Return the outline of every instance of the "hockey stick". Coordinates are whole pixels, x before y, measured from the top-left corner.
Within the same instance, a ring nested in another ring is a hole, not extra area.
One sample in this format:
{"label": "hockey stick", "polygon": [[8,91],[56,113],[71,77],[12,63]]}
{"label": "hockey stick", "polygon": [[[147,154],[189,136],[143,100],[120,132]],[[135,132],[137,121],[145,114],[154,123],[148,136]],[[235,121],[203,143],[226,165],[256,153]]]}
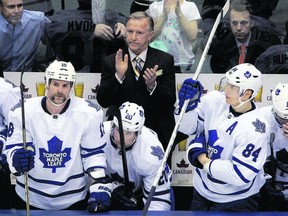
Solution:
{"label": "hockey stick", "polygon": [[130,197],[131,193],[129,186],[129,179],[127,162],[125,145],[124,141],[124,137],[122,120],[120,110],[117,106],[111,106],[107,111],[106,116],[114,116],[116,117],[118,121],[118,125],[120,138],[121,151],[123,170],[124,176],[125,190],[125,194],[128,196],[126,197]]}
{"label": "hockey stick", "polygon": [[275,133],[271,132],[270,137],[269,143],[270,147],[271,155],[271,159],[273,172],[272,177],[272,183],[275,188],[276,185],[275,181],[276,169],[276,164],[275,166],[276,160],[274,156],[273,144],[275,139]]}
{"label": "hockey stick", "polygon": [[[175,126],[169,141],[165,154],[163,158],[162,163],[157,173],[147,199],[143,210],[143,215],[145,216],[146,215],[156,189],[156,187],[164,169],[165,169],[165,164],[169,156],[170,152],[172,148],[181,122],[189,102],[188,98],[184,103],[181,111],[179,115],[179,118]],[[226,14],[228,11],[230,7],[230,0],[227,0],[224,6],[218,15],[214,23],[213,27],[211,31],[204,49],[197,67],[193,78],[195,80],[197,80],[201,70],[211,44],[215,33],[218,26],[221,20]]]}
{"label": "hockey stick", "polygon": [[[25,87],[23,83],[23,77],[24,71],[25,65],[21,73],[20,82],[21,101],[21,105],[22,107],[21,111],[22,111],[22,129],[23,143],[23,147],[25,151],[27,149],[26,140],[26,133],[25,118],[24,101],[24,89]],[[28,172],[25,172],[24,175],[25,192],[26,204],[26,216],[30,216],[30,212],[29,197],[28,177]]]}

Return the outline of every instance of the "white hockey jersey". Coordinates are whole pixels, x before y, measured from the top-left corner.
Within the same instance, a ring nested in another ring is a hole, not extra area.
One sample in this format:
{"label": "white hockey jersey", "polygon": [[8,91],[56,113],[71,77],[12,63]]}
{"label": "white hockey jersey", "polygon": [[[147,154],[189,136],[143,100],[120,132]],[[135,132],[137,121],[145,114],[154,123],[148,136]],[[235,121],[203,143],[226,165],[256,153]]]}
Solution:
{"label": "white hockey jersey", "polygon": [[[275,139],[272,145],[273,145],[273,151],[274,157],[276,160],[276,176],[275,178],[276,182],[280,182],[284,184],[287,188],[288,184],[288,138],[285,137],[282,130],[278,124],[276,120],[272,111],[272,106],[266,106],[268,107],[263,107],[259,110],[263,113],[267,120],[269,124],[271,133],[275,133]],[[288,199],[288,189],[284,189],[286,190],[282,191],[284,194],[286,199]],[[271,154],[267,155],[270,156]]]}
{"label": "white hockey jersey", "polygon": [[[126,154],[129,177],[129,182],[133,182],[134,186],[133,192],[140,190],[142,190],[144,196],[143,201],[145,203],[155,179],[157,172],[161,165],[164,154],[163,148],[155,132],[144,126],[141,133],[138,137],[136,143],[133,144],[132,148],[127,149]],[[171,199],[170,195],[171,183],[171,177],[172,173],[167,164],[160,179],[153,198],[149,207],[149,211],[169,211],[171,206]],[[124,177],[121,150],[116,148],[112,145],[110,140],[111,126],[111,121],[104,122],[106,140],[108,141],[104,149],[107,159],[107,174],[113,177],[113,176],[118,175],[123,181]]]}
{"label": "white hockey jersey", "polygon": [[[35,147],[35,167],[28,173],[30,204],[41,209],[53,210],[64,209],[77,202],[84,199],[87,193],[85,171],[90,168],[106,168],[106,159],[103,149],[105,145],[103,126],[103,112],[100,107],[84,99],[76,97],[71,97],[69,106],[66,111],[58,115],[51,115],[44,111],[42,104],[45,104],[45,97],[36,97],[27,100],[25,103],[26,132],[27,146],[32,145]],[[14,150],[18,148],[23,148],[21,109],[19,104],[9,115],[10,119],[8,137],[5,151],[11,172],[15,174],[16,170],[12,165],[12,158]],[[24,176],[17,176],[16,189],[17,194],[25,201]]]}
{"label": "white hockey jersey", "polygon": [[[10,110],[14,105],[18,103],[21,97],[20,92],[20,88],[15,85],[9,81],[1,77],[0,78],[0,138],[5,144],[6,138],[6,132],[7,134],[6,126],[8,123],[8,114]],[[0,148],[0,152],[1,154],[1,150]]]}
{"label": "white hockey jersey", "polygon": [[187,134],[193,134],[197,128],[197,132],[205,131],[205,135],[208,148],[208,156],[212,161],[210,165],[208,174],[204,169],[197,169],[193,178],[193,183],[196,190],[204,197],[212,201],[223,203],[246,198],[254,194],[258,193],[260,189],[265,182],[263,167],[267,156],[269,135],[269,129],[266,121],[258,108],[243,114],[237,117],[230,113],[229,109],[230,105],[225,102],[225,94],[217,91],[213,91],[201,97],[201,102],[195,110],[190,112],[185,113],[181,124],[179,130]]}

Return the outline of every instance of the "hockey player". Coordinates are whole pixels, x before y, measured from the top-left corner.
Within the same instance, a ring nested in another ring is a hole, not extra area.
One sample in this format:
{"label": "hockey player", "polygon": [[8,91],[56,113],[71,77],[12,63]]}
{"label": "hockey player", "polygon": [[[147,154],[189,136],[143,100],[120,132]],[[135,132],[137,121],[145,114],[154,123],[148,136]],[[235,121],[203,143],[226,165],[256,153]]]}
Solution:
{"label": "hockey player", "polygon": [[[25,184],[28,183],[29,189],[30,205],[39,209],[51,210],[68,209],[86,209],[86,203],[85,199],[87,194],[86,171],[92,179],[98,179],[105,176],[106,163],[103,148],[105,144],[103,133],[103,112],[100,107],[84,99],[76,97],[71,94],[72,87],[75,82],[76,76],[75,70],[71,63],[56,60],[48,66],[45,73],[46,89],[46,96],[32,98],[25,101],[25,113],[26,139],[27,149],[23,148],[21,107],[20,102],[9,114],[9,121],[8,136],[5,153],[11,172],[16,175],[16,192],[21,199],[16,208],[20,209],[25,208]],[[28,182],[24,181],[23,173],[29,171]]]}
{"label": "hockey player", "polygon": [[10,209],[11,207],[12,193],[12,189],[10,181],[10,174],[6,159],[6,155],[1,154],[6,140],[7,134],[8,114],[10,110],[13,106],[19,102],[20,98],[20,89],[12,83],[7,80],[3,78],[0,78],[0,186],[1,196],[6,197],[0,203],[0,209]]}
{"label": "hockey player", "polygon": [[224,88],[224,92],[212,91],[201,98],[201,102],[199,103],[202,91],[201,83],[192,79],[186,79],[181,88],[179,94],[179,108],[181,109],[185,99],[190,100],[179,129],[182,133],[191,134],[197,133],[197,136],[190,142],[187,152],[187,156],[190,163],[197,168],[193,177],[193,183],[195,190],[193,191],[192,210],[217,211],[256,211],[258,208],[259,190],[265,182],[263,168],[267,156],[268,146],[269,129],[265,119],[253,101],[262,86],[262,73],[252,65],[247,63],[243,63],[232,68],[226,74],[226,84]]}
{"label": "hockey player", "polygon": [[261,110],[267,119],[270,126],[271,133],[273,132],[275,135],[275,139],[271,146],[271,150],[272,152],[264,166],[265,172],[269,174],[272,178],[268,180],[265,185],[261,190],[262,194],[261,210],[270,211],[288,211],[288,151],[287,153],[288,147],[287,143],[288,139],[288,112],[287,108],[288,104],[288,83],[278,83],[272,92],[272,99],[273,105],[261,108]]}
{"label": "hockey player", "polygon": [[[154,179],[163,159],[164,153],[162,145],[158,139],[156,133],[144,125],[145,118],[144,115],[144,109],[136,104],[135,103],[125,102],[120,107],[123,129],[126,154],[129,183],[129,187],[132,193],[132,197],[128,194],[125,195],[124,177],[122,161],[121,145],[119,131],[119,123],[116,117],[111,121],[104,122],[105,136],[107,144],[104,149],[107,159],[107,168],[106,172],[111,178],[114,185],[112,195],[112,205],[109,209],[134,209],[142,209],[145,203],[152,186]],[[149,207],[149,210],[158,211],[169,211],[171,208],[171,201],[173,204],[173,196],[170,192],[171,188],[171,171],[167,164],[157,187],[154,197]],[[93,207],[97,204],[93,204],[90,209],[94,212],[98,210]]]}

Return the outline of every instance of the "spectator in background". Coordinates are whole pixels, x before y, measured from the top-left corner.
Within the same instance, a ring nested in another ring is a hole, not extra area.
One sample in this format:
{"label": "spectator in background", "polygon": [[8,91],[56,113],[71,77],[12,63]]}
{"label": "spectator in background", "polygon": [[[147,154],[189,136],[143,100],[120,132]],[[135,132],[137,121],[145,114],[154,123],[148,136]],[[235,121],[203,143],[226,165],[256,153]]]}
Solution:
{"label": "spectator in background", "polygon": [[92,37],[95,26],[93,23],[92,18],[91,5],[90,1],[78,0],[79,7],[77,9],[73,9],[56,11],[53,16],[50,17],[51,23],[47,29],[49,42],[49,56],[46,57],[48,62],[55,59],[72,63],[76,71],[87,72],[93,71],[93,65],[95,60],[93,47],[94,45],[94,41]]}
{"label": "spectator in background", "polygon": [[257,58],[255,62],[255,67],[260,70],[263,74],[287,74],[288,72],[288,44],[278,44],[280,45],[275,45],[270,47]]}
{"label": "spectator in background", "polygon": [[[115,52],[120,47],[125,47],[123,36],[125,32],[125,26],[121,23],[126,23],[126,17],[114,11],[105,9],[105,1],[99,0],[93,0],[91,5],[91,0],[78,0],[79,7],[77,9],[56,11],[50,18],[52,22],[47,31],[52,52],[50,54],[47,58],[50,59],[55,59],[66,61],[70,61],[74,66],[76,71],[87,72],[101,72],[102,63],[101,61],[102,57]],[[118,26],[120,28],[115,28],[115,33],[119,34],[119,38],[114,38],[114,26]],[[113,29],[108,25],[103,23],[110,23]],[[94,9],[92,13],[92,5]]]}
{"label": "spectator in background", "polygon": [[[273,26],[270,28],[276,27],[271,21],[269,22],[270,17],[271,17],[273,12],[277,6],[279,0],[231,0],[233,1],[237,1],[246,5],[251,15],[256,16],[260,19],[265,20],[271,26]],[[202,4],[201,15],[202,20],[200,29],[203,31],[204,35],[208,35],[212,27],[217,16],[225,4],[227,0],[204,0]],[[255,26],[258,26],[257,20],[256,19]],[[271,31],[269,32],[273,32],[273,30]],[[223,26],[222,29],[223,31]]]}
{"label": "spectator in background", "polygon": [[150,46],[154,47],[166,52],[170,53],[174,58],[175,72],[179,73],[184,72],[191,72],[191,67],[195,60],[195,50],[196,42],[198,31],[198,20],[201,18],[197,7],[194,2],[189,2],[185,0],[162,0],[160,1],[156,1],[151,4],[147,12],[151,15],[155,23],[154,34]]}
{"label": "spectator in background", "polygon": [[126,31],[125,26],[126,20],[127,22],[127,17],[122,14],[112,10],[106,8],[106,0],[80,0],[86,2],[92,2],[92,17],[95,27],[93,35],[94,39],[94,59],[98,59],[98,62],[94,61],[94,65],[93,70],[96,72],[102,72],[102,58],[107,55],[111,54],[117,51],[119,48],[124,49],[125,47],[125,43],[124,39]]}
{"label": "spectator in background", "polygon": [[[93,22],[96,24],[94,32],[94,36],[100,38],[104,40],[110,41],[114,39],[123,39],[125,35],[125,24],[127,19],[125,16],[118,13],[114,11],[107,9],[106,8],[106,0],[92,0],[92,14]],[[86,0],[81,0],[84,1]]]}
{"label": "spectator in background", "polygon": [[54,11],[53,5],[51,0],[25,0],[25,2],[23,4],[25,9],[35,11],[40,11],[44,12],[45,16],[49,16],[53,15]]}
{"label": "spectator in background", "polygon": [[258,28],[253,28],[254,24],[254,21],[250,13],[247,8],[246,4],[240,3],[237,1],[233,1],[231,4],[230,16],[229,21],[231,31],[227,30],[222,30],[218,31],[211,44],[208,54],[211,54],[210,66],[214,74],[215,73],[224,73],[230,68],[240,63],[244,62],[254,64],[257,57],[262,53],[269,47],[275,44],[280,44],[281,40],[277,36],[265,37],[261,34],[258,33],[262,31]]}
{"label": "spectator in background", "polygon": [[104,58],[100,86],[97,93],[97,100],[102,107],[107,108],[113,105],[119,106],[123,103],[127,101],[135,103],[143,107],[146,114],[145,126],[149,127],[157,133],[160,140],[165,150],[171,135],[174,128],[175,122],[173,111],[174,111],[174,104],[176,100],[176,88],[173,56],[169,54],[148,46],[153,36],[153,29],[154,27],[153,20],[146,12],[135,12],[129,16],[126,25],[126,41],[128,48],[124,50],[120,49],[115,53]]}
{"label": "spectator in background", "polygon": [[46,35],[45,28],[50,22],[48,18],[46,18],[43,12],[39,12],[33,11],[23,10],[23,0],[0,0],[0,9],[1,13],[0,18],[0,64],[2,67],[3,71],[34,71],[36,51],[40,42],[46,43]]}

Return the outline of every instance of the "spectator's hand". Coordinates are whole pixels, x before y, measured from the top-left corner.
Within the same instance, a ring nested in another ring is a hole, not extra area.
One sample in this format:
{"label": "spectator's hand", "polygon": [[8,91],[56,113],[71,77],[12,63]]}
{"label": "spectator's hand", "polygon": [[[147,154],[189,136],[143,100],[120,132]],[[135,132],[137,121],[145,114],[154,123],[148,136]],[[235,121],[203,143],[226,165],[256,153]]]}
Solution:
{"label": "spectator's hand", "polygon": [[90,187],[89,192],[90,190],[90,196],[88,200],[87,206],[87,210],[92,213],[99,212],[105,212],[109,210],[111,205],[111,193],[113,189],[113,184],[111,183],[111,179],[107,176],[96,180]]}
{"label": "spectator's hand", "polygon": [[100,38],[104,40],[111,41],[113,39],[114,39],[113,29],[109,26],[104,24],[96,24],[94,31],[94,36]]}
{"label": "spectator's hand", "polygon": [[123,58],[122,49],[120,49],[116,52],[115,61],[115,65],[117,76],[120,78],[118,79],[123,79],[128,68],[128,56],[126,53],[123,60]]}
{"label": "spectator's hand", "polygon": [[139,210],[138,202],[137,199],[136,199],[132,197],[128,197],[126,193],[125,192],[125,185],[121,183],[118,182],[118,184],[114,185],[114,189],[112,193],[113,205],[116,209],[129,210]]}
{"label": "spectator's hand", "polygon": [[34,149],[32,147],[28,147],[25,151],[22,147],[22,149],[18,149],[14,152],[12,160],[12,165],[16,170],[19,174],[26,172],[34,168],[35,158],[34,160],[35,153]]}
{"label": "spectator's hand", "polygon": [[155,88],[156,82],[156,77],[157,77],[156,73],[158,69],[158,65],[155,65],[154,68],[146,68],[145,72],[144,73],[143,78],[145,79],[145,83],[147,86],[149,90],[153,90],[154,86]]}
{"label": "spectator's hand", "polygon": [[177,1],[176,8],[175,7],[175,12],[177,16],[177,17],[182,14],[181,7],[181,5],[179,1]]}
{"label": "spectator's hand", "polygon": [[125,25],[121,23],[117,23],[116,25],[115,23],[114,30],[114,34],[115,38],[124,38],[126,33],[126,29]]}
{"label": "spectator's hand", "polygon": [[195,109],[200,101],[201,95],[202,97],[203,88],[199,80],[196,81],[190,78],[184,81],[180,89],[178,97],[179,97],[179,110],[181,110],[183,106],[185,100],[190,100],[186,110],[186,112],[190,111]]}
{"label": "spectator's hand", "polygon": [[200,155],[204,153],[205,154],[207,154],[208,153],[206,147],[206,142],[204,133],[201,133],[197,135],[196,136],[189,144],[189,145],[187,153],[187,158],[192,165],[201,169],[203,168],[203,165],[199,162],[198,157]]}
{"label": "spectator's hand", "polygon": [[177,1],[176,5],[175,2],[174,0],[164,0],[163,11],[165,14],[168,14],[170,11],[175,10],[176,6],[177,2],[178,3],[178,0],[175,1]]}

